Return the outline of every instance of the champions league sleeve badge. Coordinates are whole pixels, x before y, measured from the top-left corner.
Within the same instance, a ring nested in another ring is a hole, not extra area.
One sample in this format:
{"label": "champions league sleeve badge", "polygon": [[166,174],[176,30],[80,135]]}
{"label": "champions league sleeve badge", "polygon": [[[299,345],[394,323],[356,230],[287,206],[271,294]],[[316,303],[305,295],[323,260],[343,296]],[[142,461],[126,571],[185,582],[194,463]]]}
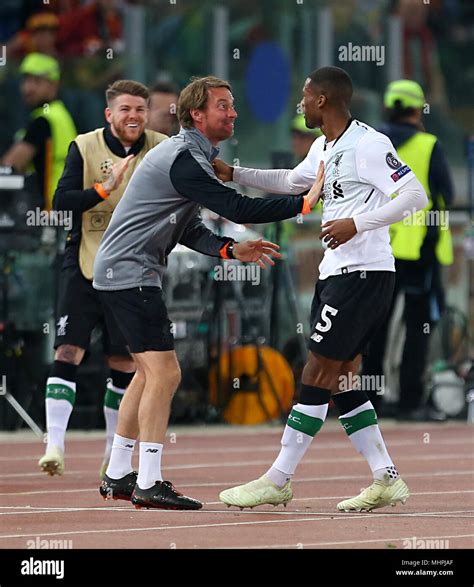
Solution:
{"label": "champions league sleeve badge", "polygon": [[405,164],[402,168],[402,163],[390,152],[386,155],[385,159],[388,166],[395,171],[391,176],[391,178],[395,183],[404,176],[411,171],[410,167]]}
{"label": "champions league sleeve badge", "polygon": [[388,166],[392,169],[396,170],[400,168],[401,167],[401,163],[391,152],[387,153],[387,154],[385,159]]}

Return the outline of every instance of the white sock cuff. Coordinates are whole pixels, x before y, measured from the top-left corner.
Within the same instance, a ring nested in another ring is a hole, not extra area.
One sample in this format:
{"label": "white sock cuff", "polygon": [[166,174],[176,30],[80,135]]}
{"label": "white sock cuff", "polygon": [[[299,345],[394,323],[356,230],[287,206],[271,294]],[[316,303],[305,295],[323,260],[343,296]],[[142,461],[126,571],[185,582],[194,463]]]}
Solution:
{"label": "white sock cuff", "polygon": [[127,450],[133,451],[136,441],[136,439],[132,439],[123,437],[117,434],[114,435],[113,444],[113,448],[119,448]]}
{"label": "white sock cuff", "polygon": [[297,404],[292,407],[296,411],[302,413],[311,417],[320,419],[324,421],[327,415],[328,408],[330,403],[319,405],[313,405],[301,404]]}
{"label": "white sock cuff", "polygon": [[373,410],[374,408],[371,402],[369,401],[368,401],[363,404],[346,413],[339,416],[339,419],[344,418],[346,418],[354,416],[360,413],[371,409]]}
{"label": "white sock cuff", "polygon": [[47,380],[46,385],[51,384],[64,385],[76,392],[76,382],[66,380],[62,378],[58,377],[48,377]]}

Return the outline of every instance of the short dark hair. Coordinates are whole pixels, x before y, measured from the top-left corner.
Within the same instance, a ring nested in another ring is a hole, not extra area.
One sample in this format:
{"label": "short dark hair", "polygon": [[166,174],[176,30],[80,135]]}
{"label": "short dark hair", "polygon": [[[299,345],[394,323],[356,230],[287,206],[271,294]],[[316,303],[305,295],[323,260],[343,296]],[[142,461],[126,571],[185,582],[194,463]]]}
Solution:
{"label": "short dark hair", "polygon": [[413,115],[416,110],[412,107],[404,107],[399,99],[394,102],[393,108],[385,108],[385,116],[388,121],[395,123],[402,122]]}
{"label": "short dark hair", "polygon": [[338,67],[328,66],[317,69],[309,75],[313,88],[322,90],[324,94],[328,97],[331,102],[337,102],[342,103],[346,106],[349,106],[352,96],[353,88],[352,81],[349,75],[346,71]]}
{"label": "short dark hair", "polygon": [[231,91],[231,86],[229,82],[213,76],[209,76],[201,78],[192,78],[191,83],[186,86],[181,93],[178,102],[178,110],[177,114],[180,125],[184,128],[190,128],[194,127],[194,121],[190,112],[192,110],[203,110],[206,108],[209,96],[209,89],[223,87]]}
{"label": "short dark hair", "polygon": [[177,86],[173,82],[165,81],[157,81],[150,89],[150,94],[155,93],[159,93],[174,94],[179,95],[179,90]]}
{"label": "short dark hair", "polygon": [[117,80],[107,88],[105,93],[108,106],[117,97],[124,94],[141,97],[145,99],[148,104],[150,94],[148,88],[142,83],[131,80]]}

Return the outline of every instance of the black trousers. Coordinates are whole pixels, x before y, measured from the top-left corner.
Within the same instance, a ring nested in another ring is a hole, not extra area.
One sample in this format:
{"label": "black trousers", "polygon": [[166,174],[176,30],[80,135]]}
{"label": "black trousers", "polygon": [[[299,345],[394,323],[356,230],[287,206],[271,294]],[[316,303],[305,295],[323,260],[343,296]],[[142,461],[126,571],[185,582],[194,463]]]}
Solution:
{"label": "black trousers", "polygon": [[[406,331],[399,377],[400,394],[398,404],[398,412],[405,412],[414,410],[422,404],[425,387],[424,381],[429,351],[430,337],[444,309],[444,293],[442,288],[439,263],[434,259],[430,264],[396,260],[396,284],[388,318],[371,341],[368,355],[363,360],[363,375],[383,376],[383,363],[386,351],[389,327],[398,295],[402,293],[405,303],[403,317]],[[377,409],[384,397],[368,391],[369,398]]]}

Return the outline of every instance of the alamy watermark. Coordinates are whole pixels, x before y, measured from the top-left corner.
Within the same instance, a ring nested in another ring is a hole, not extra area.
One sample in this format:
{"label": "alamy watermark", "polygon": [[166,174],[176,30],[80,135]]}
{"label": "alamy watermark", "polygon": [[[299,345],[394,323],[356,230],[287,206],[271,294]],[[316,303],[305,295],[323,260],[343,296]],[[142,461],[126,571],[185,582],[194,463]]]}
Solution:
{"label": "alamy watermark", "polygon": [[423,539],[412,536],[414,537],[403,539],[403,548],[408,549],[449,549],[449,540],[437,539]]}
{"label": "alamy watermark", "polygon": [[35,559],[32,557],[21,561],[21,574],[30,576],[33,575],[50,575],[55,576],[56,579],[63,579],[65,574],[65,564],[64,560],[41,560]]}
{"label": "alamy watermark", "polygon": [[383,66],[385,63],[385,45],[355,45],[350,42],[348,44],[339,46],[338,60],[344,62],[375,62],[377,66]]}
{"label": "alamy watermark", "polygon": [[346,375],[341,375],[338,380],[339,384],[338,388],[340,392],[344,392],[352,390],[375,391],[377,395],[383,395],[385,387],[385,377],[382,375],[355,375],[351,372]]}
{"label": "alamy watermark", "polygon": [[39,207],[34,208],[36,209],[26,211],[26,222],[27,226],[32,226],[39,227],[43,226],[56,227],[64,227],[65,230],[72,230],[73,215],[72,211],[62,210],[51,210],[49,211],[43,210]]}
{"label": "alamy watermark", "polygon": [[73,549],[73,540],[62,540],[60,539],[56,540],[42,539],[38,536],[36,536],[35,539],[30,539],[26,541],[26,549]]}
{"label": "alamy watermark", "polygon": [[430,210],[425,212],[423,211],[417,212],[416,207],[411,210],[407,210],[403,212],[403,219],[402,221],[404,225],[415,226],[439,226],[441,230],[449,230],[449,211],[443,210]]}
{"label": "alamy watermark", "polygon": [[260,284],[260,275],[261,267],[255,264],[239,265],[236,264],[226,263],[222,265],[216,265],[214,268],[214,279],[217,281],[249,281],[255,286]]}

